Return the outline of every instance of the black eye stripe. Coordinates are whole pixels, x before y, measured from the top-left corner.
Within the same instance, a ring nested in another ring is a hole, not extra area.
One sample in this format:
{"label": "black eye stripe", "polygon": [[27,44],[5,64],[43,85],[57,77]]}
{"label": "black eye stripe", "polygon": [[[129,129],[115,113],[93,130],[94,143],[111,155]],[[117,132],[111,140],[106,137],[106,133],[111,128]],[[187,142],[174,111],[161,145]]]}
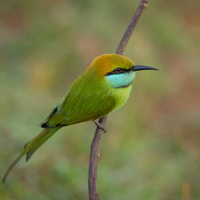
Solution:
{"label": "black eye stripe", "polygon": [[106,76],[110,75],[119,74],[125,73],[131,70],[132,69],[123,69],[118,67],[116,68],[112,71],[107,73]]}

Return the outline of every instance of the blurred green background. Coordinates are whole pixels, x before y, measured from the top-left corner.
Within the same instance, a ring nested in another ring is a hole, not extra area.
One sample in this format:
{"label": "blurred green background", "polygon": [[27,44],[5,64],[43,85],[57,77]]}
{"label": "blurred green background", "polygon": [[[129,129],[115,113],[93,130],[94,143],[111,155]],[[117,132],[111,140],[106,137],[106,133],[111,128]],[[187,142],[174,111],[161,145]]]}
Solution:
{"label": "blurred green background", "polygon": [[[189,1],[155,0],[150,2],[136,28],[124,54],[134,60],[136,64],[142,64],[160,68],[159,72],[149,71],[137,73],[130,99],[124,108],[109,115],[107,122],[107,132],[102,138],[98,169],[98,191],[100,199],[107,200],[113,199],[118,200],[195,200],[200,199],[200,52],[200,0]],[[2,176],[9,165],[22,149],[24,144],[37,134],[40,130],[39,125],[52,108],[63,96],[74,79],[80,75],[90,63],[92,59],[101,54],[114,52],[139,2],[129,0],[125,1],[87,0],[83,1],[45,0],[38,1],[16,0],[9,0],[0,2],[0,91],[1,95],[0,102],[1,111],[0,118],[0,170]],[[28,163],[20,162],[11,173],[5,185],[0,183],[0,200],[62,200],[66,199],[79,200],[88,200],[88,167],[90,146],[95,130],[95,126],[92,122],[88,122],[69,127],[63,128],[38,150]]]}

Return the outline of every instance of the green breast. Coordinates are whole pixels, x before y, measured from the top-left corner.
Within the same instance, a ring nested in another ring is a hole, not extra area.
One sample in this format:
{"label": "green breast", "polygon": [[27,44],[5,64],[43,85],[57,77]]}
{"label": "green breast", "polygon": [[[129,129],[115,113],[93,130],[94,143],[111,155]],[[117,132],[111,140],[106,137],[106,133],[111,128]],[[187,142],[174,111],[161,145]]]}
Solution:
{"label": "green breast", "polygon": [[132,85],[127,86],[129,87],[121,88],[112,88],[112,94],[114,98],[116,101],[116,108],[115,106],[114,110],[117,109],[121,108],[127,101],[130,95],[130,93],[132,89]]}

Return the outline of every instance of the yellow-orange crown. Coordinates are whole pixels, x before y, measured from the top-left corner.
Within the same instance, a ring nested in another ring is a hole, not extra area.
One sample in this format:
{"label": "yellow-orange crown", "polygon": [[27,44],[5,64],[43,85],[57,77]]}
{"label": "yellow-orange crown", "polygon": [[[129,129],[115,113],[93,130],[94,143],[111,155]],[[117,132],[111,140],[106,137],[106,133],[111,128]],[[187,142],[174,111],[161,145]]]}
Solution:
{"label": "yellow-orange crown", "polygon": [[88,70],[92,68],[95,68],[102,77],[106,75],[108,73],[112,71],[116,68],[118,67],[124,69],[131,69],[134,64],[134,62],[127,57],[117,54],[103,54],[103,55],[96,57],[88,68]]}

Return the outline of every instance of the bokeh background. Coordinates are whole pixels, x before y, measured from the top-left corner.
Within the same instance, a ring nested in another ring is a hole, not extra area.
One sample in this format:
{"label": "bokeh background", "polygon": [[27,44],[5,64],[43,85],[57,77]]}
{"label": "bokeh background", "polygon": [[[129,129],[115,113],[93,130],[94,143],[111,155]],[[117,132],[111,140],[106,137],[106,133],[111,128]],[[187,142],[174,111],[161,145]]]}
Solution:
{"label": "bokeh background", "polygon": [[[130,99],[124,108],[109,115],[107,122],[107,132],[102,138],[98,169],[98,192],[101,199],[129,200],[133,199],[142,200],[195,200],[200,199],[200,52],[200,0],[189,1],[155,0],[150,2],[136,28],[124,54],[134,60],[136,64],[143,64],[158,68],[160,72],[154,71],[138,72],[133,84],[133,89]],[[40,130],[39,125],[52,108],[63,96],[74,79],[80,75],[90,63],[92,59],[101,54],[114,52],[139,2],[135,0],[120,1],[92,0],[79,1],[51,0],[32,1],[22,0],[1,1],[0,10],[0,127],[0,173],[2,177],[8,166],[22,149],[24,144],[37,134]],[[0,199],[5,200],[62,200],[66,199],[79,200],[88,200],[88,167],[90,146],[96,126],[91,122],[64,128],[57,133],[43,146],[38,150],[27,164],[22,160],[12,171],[5,185],[0,183]]]}

